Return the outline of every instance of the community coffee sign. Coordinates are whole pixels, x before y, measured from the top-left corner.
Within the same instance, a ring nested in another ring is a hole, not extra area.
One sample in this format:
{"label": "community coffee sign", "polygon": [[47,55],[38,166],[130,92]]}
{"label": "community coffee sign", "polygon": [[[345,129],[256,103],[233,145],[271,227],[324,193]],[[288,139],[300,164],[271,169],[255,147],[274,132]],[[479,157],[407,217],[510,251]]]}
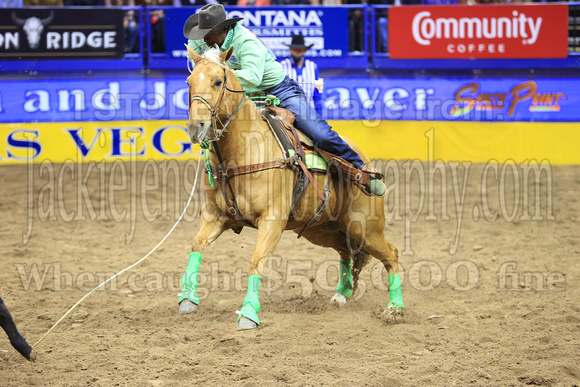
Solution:
{"label": "community coffee sign", "polygon": [[522,58],[565,58],[568,54],[568,9],[566,5],[537,4],[533,5],[433,6],[421,7],[390,7],[389,12],[389,56],[394,59],[446,59],[491,58],[513,59]]}
{"label": "community coffee sign", "polygon": [[123,34],[123,9],[74,9],[44,8],[40,9],[28,8],[22,9],[0,9],[0,60],[55,59],[96,58],[120,58],[124,55]]}

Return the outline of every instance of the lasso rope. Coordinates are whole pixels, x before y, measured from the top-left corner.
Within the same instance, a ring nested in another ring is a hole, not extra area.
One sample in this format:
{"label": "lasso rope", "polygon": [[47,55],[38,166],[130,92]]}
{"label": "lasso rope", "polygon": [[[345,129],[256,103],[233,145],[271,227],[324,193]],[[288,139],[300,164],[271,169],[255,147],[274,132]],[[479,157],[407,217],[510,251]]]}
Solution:
{"label": "lasso rope", "polygon": [[32,347],[34,348],[44,340],[68,315],[71,312],[81,303],[94,292],[115,278],[136,266],[142,262],[147,258],[166,240],[176,227],[183,217],[192,200],[196,187],[199,174],[200,166],[203,162],[199,159],[194,182],[190,196],[188,201],[180,216],[174,225],[165,236],[151,251],[138,261],[126,268],[100,284],[84,296],[65,313]]}

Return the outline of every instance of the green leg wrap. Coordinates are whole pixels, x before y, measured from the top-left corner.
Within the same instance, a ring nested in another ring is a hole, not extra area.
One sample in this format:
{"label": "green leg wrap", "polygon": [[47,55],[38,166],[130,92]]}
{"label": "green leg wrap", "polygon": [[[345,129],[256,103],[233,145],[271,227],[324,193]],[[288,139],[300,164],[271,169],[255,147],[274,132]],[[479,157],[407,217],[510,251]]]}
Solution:
{"label": "green leg wrap", "polygon": [[246,297],[245,295],[243,306],[240,312],[238,317],[238,321],[242,316],[247,318],[253,321],[257,324],[260,324],[259,319],[257,313],[260,309],[259,296],[258,294],[261,277],[255,275],[251,275],[248,280],[248,287]]}
{"label": "green leg wrap", "polygon": [[389,285],[390,299],[389,306],[394,306],[398,308],[404,308],[404,305],[402,297],[400,277],[399,274],[392,274],[388,276]]}
{"label": "green leg wrap", "polygon": [[187,299],[195,304],[199,305],[199,298],[196,291],[198,286],[198,274],[202,256],[202,254],[195,252],[190,253],[190,254],[186,270],[181,282],[182,286],[182,292],[180,295],[178,303],[180,303],[185,299]]}
{"label": "green leg wrap", "polygon": [[349,259],[344,261],[340,259],[340,265],[339,282],[337,290],[337,293],[342,295],[347,298],[351,297],[353,293],[353,283],[351,263],[351,259]]}

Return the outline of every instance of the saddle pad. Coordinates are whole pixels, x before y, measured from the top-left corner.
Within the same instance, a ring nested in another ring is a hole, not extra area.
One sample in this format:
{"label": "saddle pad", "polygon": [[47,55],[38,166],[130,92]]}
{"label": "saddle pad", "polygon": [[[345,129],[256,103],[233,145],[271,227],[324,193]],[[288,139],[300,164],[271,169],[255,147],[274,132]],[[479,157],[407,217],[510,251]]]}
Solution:
{"label": "saddle pad", "polygon": [[[310,170],[323,172],[327,170],[327,164],[326,160],[317,153],[313,153],[307,152],[305,155],[305,163],[308,169]],[[290,156],[293,156],[295,152],[294,150],[289,150]]]}

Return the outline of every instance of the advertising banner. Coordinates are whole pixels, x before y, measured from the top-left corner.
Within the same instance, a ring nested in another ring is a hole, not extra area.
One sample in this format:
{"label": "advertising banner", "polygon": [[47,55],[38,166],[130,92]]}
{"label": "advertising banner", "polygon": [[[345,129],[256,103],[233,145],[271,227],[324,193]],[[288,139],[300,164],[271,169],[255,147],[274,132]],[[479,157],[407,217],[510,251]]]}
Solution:
{"label": "advertising banner", "polygon": [[99,58],[121,58],[124,54],[123,38],[123,10],[114,8],[90,9],[31,8],[5,9],[0,9],[0,60],[60,59]]}
{"label": "advertising banner", "polygon": [[535,4],[531,5],[442,6],[389,7],[389,53],[392,59],[441,59],[490,58],[514,59],[537,58],[566,58],[568,54],[568,7],[563,4]]}
{"label": "advertising banner", "polygon": [[580,121],[580,113],[577,108],[580,101],[580,82],[576,79],[468,79],[334,79],[329,83],[324,95],[325,117],[333,119],[403,120],[485,121]]}
{"label": "advertising banner", "polygon": [[[315,45],[307,52],[306,57],[323,58],[345,58],[348,53],[348,25],[349,9],[341,7],[279,7],[271,6],[269,7],[225,7],[229,18],[238,17],[245,18],[238,23],[255,33],[276,56],[281,58],[290,56],[288,47],[283,44],[290,44],[292,36],[296,34],[303,34],[307,45]],[[183,45],[186,41],[183,35],[183,26],[188,17],[195,13],[198,8],[189,7],[166,8],[166,47],[167,55],[171,58],[187,58],[187,52]]]}
{"label": "advertising banner", "polygon": [[[336,78],[325,80],[325,89],[323,95],[323,116],[330,119],[479,121],[580,121],[580,80],[575,78],[565,79],[420,79],[392,78],[356,79]],[[93,79],[4,81],[0,83],[0,122],[40,122],[89,121],[187,119],[188,90],[184,77],[133,79]]]}
{"label": "advertising banner", "polygon": [[160,121],[132,121],[44,123],[10,124],[0,124],[0,164],[16,164],[28,161],[50,160],[56,162],[72,161],[78,162],[109,160],[161,160],[169,158],[183,160],[197,158],[199,147],[192,144],[184,126],[175,121],[158,120]]}
{"label": "advertising banner", "polygon": [[[146,162],[155,169],[161,169],[159,178],[172,174],[171,163],[179,160],[186,161],[198,159],[200,154],[199,145],[192,145],[182,120],[138,120],[136,121],[35,123],[0,124],[0,165],[31,163],[41,163],[49,169],[39,173],[41,177],[53,179],[54,184],[47,183],[47,187],[54,187],[69,177],[72,168],[79,173],[78,184],[84,186],[88,180],[114,183],[114,174],[104,176],[104,165],[80,168],[80,163],[95,162],[115,162],[121,171],[135,168],[135,161]],[[344,120],[330,120],[329,124],[340,134],[346,136],[357,144],[369,158],[403,160],[414,159],[426,161],[440,160],[449,161],[468,160],[472,162],[486,162],[493,160],[523,163],[533,160],[544,163],[547,159],[551,165],[580,164],[580,154],[577,150],[577,145],[580,141],[580,125],[576,123],[515,122],[386,121]],[[184,181],[193,182],[195,166],[188,163],[190,167],[183,170]],[[149,181],[144,174],[139,181],[131,180],[140,187],[146,187]],[[48,172],[53,163],[66,163],[53,174]],[[162,164],[150,163],[155,160]]]}

